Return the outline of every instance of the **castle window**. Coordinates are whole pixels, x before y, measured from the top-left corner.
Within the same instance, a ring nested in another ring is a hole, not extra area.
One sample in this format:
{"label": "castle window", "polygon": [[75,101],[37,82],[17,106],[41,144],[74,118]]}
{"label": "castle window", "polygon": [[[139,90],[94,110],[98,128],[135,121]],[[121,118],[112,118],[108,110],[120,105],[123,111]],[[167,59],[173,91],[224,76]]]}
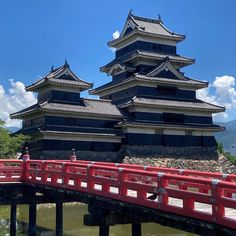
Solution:
{"label": "castle window", "polygon": [[158,86],[157,89],[158,95],[161,96],[176,96],[177,88],[175,87],[170,87]]}
{"label": "castle window", "polygon": [[173,123],[182,123],[184,119],[184,115],[182,114],[167,113],[163,113],[163,121]]}
{"label": "castle window", "polygon": [[190,130],[186,130],[185,133],[186,136],[192,136],[192,131]]}

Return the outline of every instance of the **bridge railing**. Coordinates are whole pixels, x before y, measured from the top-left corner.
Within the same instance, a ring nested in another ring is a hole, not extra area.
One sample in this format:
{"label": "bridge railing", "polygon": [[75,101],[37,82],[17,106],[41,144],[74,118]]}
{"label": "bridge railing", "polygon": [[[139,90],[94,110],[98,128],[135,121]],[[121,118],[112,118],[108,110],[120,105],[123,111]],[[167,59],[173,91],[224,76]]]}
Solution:
{"label": "bridge railing", "polygon": [[236,184],[228,181],[225,181],[214,178],[206,178],[165,173],[161,171],[142,170],[141,168],[130,168],[118,166],[94,164],[82,162],[28,161],[26,164],[26,169],[25,182],[69,189],[98,195],[142,206],[161,210],[212,222],[224,225],[232,228],[236,228],[236,198]]}
{"label": "bridge railing", "polygon": [[22,181],[29,184],[35,184],[73,190],[98,195],[105,197],[146,207],[213,222],[236,229],[236,186],[235,182],[230,182],[234,176],[226,181],[221,179],[223,178],[222,174],[216,173],[204,173],[201,177],[201,172],[193,171],[184,171],[186,175],[178,171],[170,169],[154,167],[131,166],[126,164],[121,164],[105,163],[107,164],[78,161],[71,162],[53,161],[36,161],[32,160],[24,162],[15,160],[0,160],[0,182],[11,182]]}
{"label": "bridge railing", "polygon": [[23,162],[19,160],[6,160],[2,159],[4,160],[0,160],[0,182],[17,182],[22,181],[23,173]]}
{"label": "bridge railing", "polygon": [[[155,171],[153,172],[160,171],[166,173],[181,175],[188,176],[196,177],[213,178],[236,183],[236,174],[228,174],[217,172],[211,172],[192,170],[175,168],[157,167],[145,165],[141,165],[124,163],[120,163],[102,162],[90,161],[80,160],[75,161],[78,163],[91,164],[93,164],[105,166],[109,166],[126,168],[142,170],[151,171]],[[68,161],[62,160],[59,162],[70,162]],[[56,162],[58,162],[57,159]]]}

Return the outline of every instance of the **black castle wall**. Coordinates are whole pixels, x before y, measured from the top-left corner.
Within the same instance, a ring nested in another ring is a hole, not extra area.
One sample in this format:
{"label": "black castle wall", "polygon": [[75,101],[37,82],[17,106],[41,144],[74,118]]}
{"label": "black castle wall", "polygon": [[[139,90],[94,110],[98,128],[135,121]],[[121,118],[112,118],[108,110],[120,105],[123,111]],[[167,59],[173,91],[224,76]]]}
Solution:
{"label": "black castle wall", "polygon": [[132,51],[141,50],[152,52],[168,54],[172,55],[176,55],[176,46],[167,45],[158,43],[154,43],[141,41],[136,41],[116,51],[116,58],[118,58],[132,52]]}

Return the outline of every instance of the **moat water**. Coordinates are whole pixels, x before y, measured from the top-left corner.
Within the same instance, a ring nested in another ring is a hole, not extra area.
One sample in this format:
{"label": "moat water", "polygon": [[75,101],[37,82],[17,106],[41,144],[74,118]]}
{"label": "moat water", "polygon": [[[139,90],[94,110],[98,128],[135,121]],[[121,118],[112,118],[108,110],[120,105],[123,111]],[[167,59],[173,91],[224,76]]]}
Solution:
{"label": "moat water", "polygon": [[[64,231],[63,236],[98,236],[98,227],[89,227],[83,225],[83,217],[87,212],[87,205],[79,204],[67,204],[63,206],[64,214]],[[37,236],[55,236],[55,209],[54,205],[39,205],[37,212]],[[154,223],[146,223],[142,225],[142,236],[171,236],[191,236],[195,235],[183,231],[168,227],[162,226],[158,224]],[[17,236],[27,236],[28,206],[18,206],[17,213]],[[0,236],[10,236],[9,231],[9,226],[10,206],[0,206]],[[110,236],[131,236],[131,224],[126,225],[118,225],[110,227]]]}

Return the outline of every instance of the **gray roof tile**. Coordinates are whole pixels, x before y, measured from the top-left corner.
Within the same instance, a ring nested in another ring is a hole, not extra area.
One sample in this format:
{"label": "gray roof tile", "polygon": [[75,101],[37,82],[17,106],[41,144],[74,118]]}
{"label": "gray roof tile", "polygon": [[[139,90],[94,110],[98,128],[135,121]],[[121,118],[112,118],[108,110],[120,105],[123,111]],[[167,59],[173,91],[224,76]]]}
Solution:
{"label": "gray roof tile", "polygon": [[141,56],[141,57],[150,58],[154,60],[165,60],[167,57],[170,61],[171,62],[175,62],[179,63],[184,66],[185,65],[189,65],[194,63],[196,61],[193,59],[178,55],[172,55],[155,52],[151,52],[140,50],[136,50],[117,59],[115,59],[110,62],[104,66],[103,65],[100,69],[100,71],[105,72],[107,73],[113,65],[120,63],[125,63],[130,61],[134,58]]}
{"label": "gray roof tile", "polygon": [[[195,60],[190,58],[178,55],[172,55],[160,53],[154,52],[150,52],[142,50],[137,50],[136,54],[148,57],[152,57],[158,59],[166,59],[168,57],[170,61],[183,62],[189,64],[191,64],[195,62]],[[135,54],[134,55],[135,57]]]}
{"label": "gray roof tile", "polygon": [[[91,95],[92,94],[99,94],[100,91],[105,90],[106,90],[115,86],[118,87],[126,83],[128,83],[127,84],[136,80],[137,81],[141,81],[150,83],[154,83],[158,85],[167,85],[188,87],[194,87],[197,89],[199,89],[204,88],[208,86],[208,83],[187,78],[184,80],[173,79],[157,77],[152,77],[136,73],[134,76],[132,76],[122,81],[113,81],[101,86],[96,88],[89,91]],[[134,86],[136,86],[135,83]]]}
{"label": "gray roof tile", "polygon": [[84,105],[85,106],[71,105],[66,104],[50,103],[46,103],[42,105],[41,104],[41,108],[45,110],[60,111],[64,111],[78,113],[87,113],[101,115],[109,115],[113,116],[122,117],[122,115],[118,108],[114,105],[112,105],[110,100],[105,100],[87,99],[83,99]]}
{"label": "gray roof tile", "polygon": [[43,111],[51,112],[56,113],[72,113],[76,115],[82,115],[87,116],[85,115],[94,116],[105,117],[122,118],[123,116],[119,109],[113,104],[112,105],[110,100],[105,100],[87,99],[83,99],[83,105],[74,105],[58,103],[48,103],[48,102],[41,104],[36,104],[28,108],[22,110],[11,115],[12,118],[16,118],[16,119],[24,117],[26,114],[34,112]]}
{"label": "gray roof tile", "polygon": [[224,130],[224,127],[218,125],[212,124],[213,125],[205,124],[197,124],[191,123],[193,124],[180,123],[182,124],[174,123],[175,124],[168,122],[138,122],[126,120],[127,121],[123,120],[116,125],[117,127],[124,126],[135,126],[139,127],[150,126],[160,127],[164,127],[168,126],[168,128],[178,128],[195,129],[193,128],[199,129],[212,130],[217,131],[215,130],[222,131]]}
{"label": "gray roof tile", "polygon": [[162,35],[172,37],[176,37],[182,39],[186,38],[185,37],[184,35],[181,35],[173,32],[166,28],[163,23],[160,19],[151,19],[137,16],[131,15],[130,18],[137,24],[138,30],[154,34]]}
{"label": "gray roof tile", "polygon": [[[181,41],[185,39],[185,35],[175,33],[166,28],[163,23],[162,20],[158,19],[151,19],[132,15],[130,12],[126,20],[125,26],[122,31],[120,37],[109,42],[108,43],[109,46],[114,47],[120,42],[138,33],[142,35],[143,34],[154,37],[164,38],[168,40],[173,40],[177,42]],[[126,32],[126,27],[128,24],[132,25],[133,30],[128,33],[124,33]]]}
{"label": "gray roof tile", "polygon": [[[62,66],[49,72],[46,76],[32,84],[33,85],[26,86],[26,90],[29,91],[37,91],[38,88],[41,88],[41,86],[49,84],[54,84],[64,86],[74,86],[82,88],[83,90],[91,88],[94,85],[92,84],[82,80],[74,74],[66,64]],[[64,75],[62,74],[68,72],[71,74],[71,79],[67,79],[57,78],[62,75]]]}
{"label": "gray roof tile", "polygon": [[183,110],[181,109],[187,110],[185,109],[192,110],[196,110],[216,112],[222,112],[226,109],[223,107],[207,103],[200,100],[192,101],[173,100],[157,99],[142,98],[138,97],[134,97],[132,100],[124,104],[119,105],[119,107],[125,107],[129,106],[134,105],[157,107],[177,110],[175,109]]}

